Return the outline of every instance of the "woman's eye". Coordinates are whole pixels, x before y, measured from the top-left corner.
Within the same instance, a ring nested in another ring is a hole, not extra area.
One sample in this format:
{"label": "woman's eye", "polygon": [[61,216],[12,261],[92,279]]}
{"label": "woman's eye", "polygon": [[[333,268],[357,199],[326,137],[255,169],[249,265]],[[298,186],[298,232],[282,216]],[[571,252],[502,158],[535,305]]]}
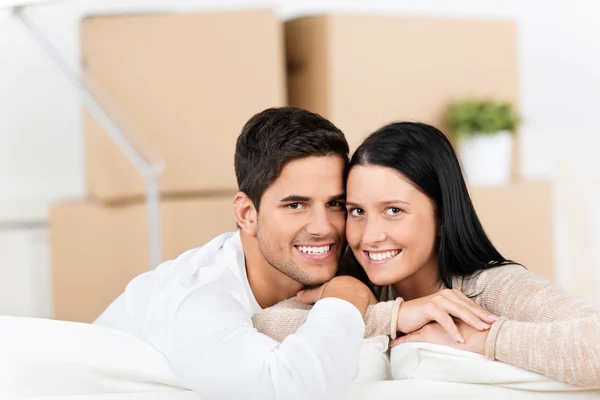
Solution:
{"label": "woman's eye", "polygon": [[349,212],[352,216],[356,217],[364,215],[364,210],[363,210],[359,208],[351,208]]}
{"label": "woman's eye", "polygon": [[386,209],[385,212],[386,215],[397,215],[401,213],[402,211],[402,210],[396,207],[390,207]]}

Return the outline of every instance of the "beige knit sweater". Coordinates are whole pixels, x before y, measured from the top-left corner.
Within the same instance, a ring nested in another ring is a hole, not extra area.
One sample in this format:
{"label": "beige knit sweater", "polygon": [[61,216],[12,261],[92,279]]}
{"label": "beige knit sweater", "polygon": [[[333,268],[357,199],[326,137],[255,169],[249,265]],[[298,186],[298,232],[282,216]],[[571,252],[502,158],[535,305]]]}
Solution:
{"label": "beige knit sweater", "polygon": [[[540,373],[555,379],[577,385],[596,388],[600,387],[600,307],[595,306],[560,289],[519,265],[507,265],[479,272],[469,277],[453,279],[453,286],[468,295],[478,295],[473,299],[485,309],[499,316],[500,320],[492,325],[487,339],[485,352],[487,357]],[[253,318],[254,326],[261,332],[279,341],[296,331],[305,321],[311,307],[293,298],[258,312]],[[369,307],[365,313],[366,337],[385,334],[395,338],[398,310],[402,300],[382,298],[382,302]]]}

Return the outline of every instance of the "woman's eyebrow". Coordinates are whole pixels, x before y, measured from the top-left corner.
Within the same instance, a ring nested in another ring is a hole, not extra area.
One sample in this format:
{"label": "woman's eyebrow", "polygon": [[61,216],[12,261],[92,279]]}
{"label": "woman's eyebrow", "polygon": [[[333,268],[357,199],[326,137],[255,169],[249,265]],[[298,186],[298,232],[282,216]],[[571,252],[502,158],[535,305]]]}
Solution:
{"label": "woman's eyebrow", "polygon": [[410,203],[409,202],[397,199],[393,200],[389,200],[381,202],[381,204],[391,204],[400,203],[408,205],[410,205]]}
{"label": "woman's eyebrow", "polygon": [[[399,203],[409,205],[411,204],[409,202],[397,199],[393,200],[388,200],[379,202],[379,204],[397,204]],[[346,204],[348,206],[355,207],[359,207],[360,205],[356,203],[349,201],[347,201]]]}

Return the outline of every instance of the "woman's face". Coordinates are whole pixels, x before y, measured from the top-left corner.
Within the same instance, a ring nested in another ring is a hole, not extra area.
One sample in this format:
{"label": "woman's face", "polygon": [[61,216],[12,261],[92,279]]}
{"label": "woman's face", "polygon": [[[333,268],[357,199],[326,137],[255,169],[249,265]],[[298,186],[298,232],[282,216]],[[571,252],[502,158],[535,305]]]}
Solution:
{"label": "woman's face", "polygon": [[347,239],[351,249],[373,283],[382,286],[395,284],[413,275],[423,267],[434,263],[437,269],[436,239],[439,230],[434,208],[429,198],[409,182],[404,176],[394,169],[380,166],[367,165],[353,167],[349,175],[347,185],[347,202],[348,214],[346,228]]}

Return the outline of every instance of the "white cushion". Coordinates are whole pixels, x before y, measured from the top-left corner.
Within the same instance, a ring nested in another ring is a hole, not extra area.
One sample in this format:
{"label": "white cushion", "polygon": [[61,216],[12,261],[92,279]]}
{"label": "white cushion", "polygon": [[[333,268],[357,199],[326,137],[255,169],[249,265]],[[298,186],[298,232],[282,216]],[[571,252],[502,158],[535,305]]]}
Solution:
{"label": "white cushion", "polygon": [[359,361],[358,372],[354,382],[358,383],[373,382],[391,379],[390,370],[390,365],[388,352],[389,342],[389,337],[385,335],[364,339],[361,349]]}
{"label": "white cushion", "polygon": [[450,347],[424,343],[405,343],[392,348],[390,360],[392,379],[397,380],[424,380],[471,384],[484,384],[527,391],[552,392],[567,392],[571,395],[576,392],[586,393],[587,398],[600,398],[600,391],[585,391],[581,387],[570,385],[524,369],[501,362],[488,360],[485,356],[479,354],[456,349]]}
{"label": "white cushion", "polygon": [[111,393],[171,392],[185,390],[184,385],[172,371],[168,362],[159,352],[133,336],[114,330],[87,324],[31,318],[0,316],[0,399],[18,399],[27,397],[106,394]]}
{"label": "white cushion", "polygon": [[[194,393],[188,390],[172,371],[168,362],[158,351],[133,336],[113,330],[86,324],[30,318],[0,317],[0,399],[15,399],[32,398],[48,400],[186,400],[199,399]],[[440,346],[410,343],[392,348],[391,361],[387,359],[388,337],[382,336],[365,340],[361,351],[358,375],[349,392],[352,400],[408,398],[433,399],[470,395],[488,398],[535,399],[585,399],[600,398],[599,393],[582,390],[505,364],[488,361],[482,356]],[[391,364],[391,375],[396,381],[389,380]]]}

